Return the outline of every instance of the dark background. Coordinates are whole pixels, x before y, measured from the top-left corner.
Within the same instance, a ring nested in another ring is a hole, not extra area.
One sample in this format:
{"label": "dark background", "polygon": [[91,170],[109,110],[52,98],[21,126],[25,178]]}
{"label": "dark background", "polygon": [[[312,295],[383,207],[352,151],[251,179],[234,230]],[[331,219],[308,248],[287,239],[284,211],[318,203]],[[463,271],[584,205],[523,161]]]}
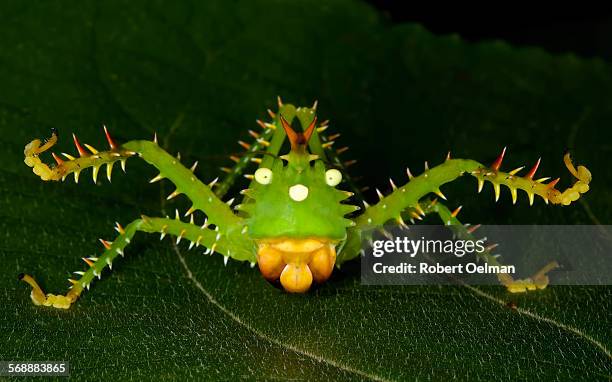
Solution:
{"label": "dark background", "polygon": [[[97,238],[115,239],[114,221],[125,225],[142,214],[158,216],[186,210],[191,204],[183,195],[168,202],[164,197],[175,189],[167,180],[150,186],[147,181],[159,173],[142,161],[128,161],[127,175],[117,168],[110,184],[101,173],[94,185],[89,170],[82,172],[80,182],[41,182],[23,162],[23,146],[36,137],[45,137],[52,126],[60,130],[60,141],[54,149],[75,154],[69,133],[100,149],[105,144],[101,124],[105,121],[117,142],[152,137],[155,130],[163,146],[189,166],[198,160],[197,176],[207,183],[220,174],[218,167],[231,165],[228,155],[242,152],[235,140],[251,141],[246,129],[256,129],[255,118],[269,120],[264,109],[274,108],[279,94],[289,103],[308,105],[318,98],[320,117],[331,120],[329,132],[342,134],[336,147],[351,146],[343,159],[360,161],[350,171],[369,187],[368,202],[376,202],[375,188],[388,193],[390,175],[398,185],[407,182],[406,166],[419,175],[428,164],[440,164],[451,149],[454,156],[492,163],[504,145],[509,147],[502,170],[543,161],[537,176],[561,176],[560,188],[572,181],[561,160],[565,147],[573,147],[574,158],[593,172],[592,189],[580,202],[566,208],[546,205],[538,198],[531,208],[523,191],[514,206],[505,187],[497,204],[489,183],[478,196],[474,179],[465,177],[443,187],[450,209],[463,205],[459,218],[466,223],[574,225],[612,222],[610,158],[612,154],[612,73],[608,62],[557,54],[571,50],[584,57],[605,56],[605,28],[592,37],[593,23],[563,25],[546,17],[533,24],[531,11],[517,17],[499,9],[485,17],[440,6],[431,17],[391,10],[382,16],[360,0],[86,1],[73,2],[0,2],[0,146],[3,150],[0,172],[0,298],[0,360],[67,360],[74,380],[352,380],[369,378],[379,380],[603,380],[610,377],[610,286],[555,286],[533,293],[512,296],[501,287],[418,286],[390,287],[361,286],[357,261],[342,267],[328,282],[302,296],[287,295],[268,283],[250,265],[203,254],[203,248],[187,250],[188,243],[139,234],[118,263],[67,312],[33,306],[28,289],[15,277],[23,271],[36,276],[47,292],[65,292],[69,272],[84,270],[83,256],[98,256],[102,249]],[[439,37],[455,31],[463,38]],[[494,38],[508,43],[479,43]],[[532,257],[534,270],[544,265]]]}
{"label": "dark background", "polygon": [[369,0],[367,1],[381,11],[392,23],[412,22],[421,24],[433,33],[442,35],[457,34],[468,41],[503,40],[513,45],[538,46],[558,55],[571,52],[586,58],[600,57],[608,61],[612,60],[612,18],[609,12],[594,12],[590,14],[581,13],[573,8],[557,14],[518,7],[511,10],[507,9],[463,10],[448,9],[444,12],[432,12],[432,10],[416,9],[413,2],[386,0]]}

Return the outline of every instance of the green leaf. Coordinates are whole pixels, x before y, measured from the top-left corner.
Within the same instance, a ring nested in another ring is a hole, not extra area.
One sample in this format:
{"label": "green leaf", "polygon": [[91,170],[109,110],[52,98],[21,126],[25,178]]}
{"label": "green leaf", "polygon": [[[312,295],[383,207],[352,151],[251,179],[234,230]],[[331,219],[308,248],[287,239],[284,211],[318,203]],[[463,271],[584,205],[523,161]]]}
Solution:
{"label": "green leaf", "polygon": [[[318,98],[321,118],[328,119],[361,164],[352,172],[373,188],[385,185],[390,175],[399,183],[406,165],[419,169],[425,159],[438,164],[450,148],[455,156],[491,161],[503,146],[508,146],[507,165],[529,165],[542,155],[541,174],[568,177],[560,159],[566,146],[572,147],[575,159],[591,168],[595,180],[584,202],[561,208],[538,203],[531,209],[523,198],[513,207],[508,194],[496,205],[489,189],[476,199],[474,181],[459,181],[445,189],[451,208],[463,203],[465,221],[487,223],[562,224],[609,223],[612,215],[609,162],[612,115],[612,75],[609,64],[568,55],[553,56],[537,48],[515,48],[501,42],[469,44],[454,36],[436,37],[417,25],[391,25],[365,3],[342,1],[157,2],[4,2],[0,7],[0,140],[3,152],[0,174],[0,263],[1,267],[0,360],[70,361],[72,376],[79,380],[176,379],[433,380],[601,380],[611,378],[610,287],[554,287],[524,295],[508,295],[502,287],[361,287],[358,264],[354,262],[336,273],[328,283],[305,295],[288,295],[265,282],[254,268],[231,261],[226,268],[220,256],[205,256],[151,236],[138,235],[122,260],[67,312],[34,306],[16,276],[23,271],[34,274],[48,292],[64,292],[69,272],[83,268],[79,258],[101,252],[97,237],[112,238],[114,220],[126,224],[143,213],[162,216],[187,205],[187,200],[162,203],[168,185],[148,185],[153,170],[133,159],[125,175],[116,173],[111,184],[92,185],[84,172],[79,183],[43,183],[23,164],[22,147],[34,138],[46,136],[51,126],[60,129],[59,150],[71,152],[69,133],[75,131],[81,140],[99,147],[104,142],[100,124],[106,123],[118,141],[153,137],[154,130],[171,153],[180,151],[187,165],[199,159],[198,176],[207,181],[217,176],[227,154],[240,151],[236,144],[274,102],[277,94],[294,104],[310,104]],[[505,307],[515,300],[518,310]]]}

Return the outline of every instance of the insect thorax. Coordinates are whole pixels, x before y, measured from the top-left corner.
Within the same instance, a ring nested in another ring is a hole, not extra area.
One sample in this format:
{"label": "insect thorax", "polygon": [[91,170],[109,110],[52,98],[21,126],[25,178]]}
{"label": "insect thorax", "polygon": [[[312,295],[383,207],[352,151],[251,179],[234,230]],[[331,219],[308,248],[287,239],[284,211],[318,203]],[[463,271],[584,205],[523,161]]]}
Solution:
{"label": "insect thorax", "polygon": [[267,167],[263,166],[255,172],[253,185],[245,191],[246,199],[239,209],[245,213],[249,235],[257,244],[257,257],[261,272],[268,280],[280,280],[284,288],[291,292],[303,292],[309,288],[313,280],[317,282],[323,282],[331,275],[336,258],[336,245],[346,239],[347,228],[353,224],[345,215],[356,210],[355,206],[341,203],[351,194],[334,188],[340,183],[341,175],[338,170],[326,168],[325,162],[307,151],[307,144],[315,125],[316,117],[304,133],[295,133],[286,120],[280,117],[292,147],[289,153],[273,160]]}

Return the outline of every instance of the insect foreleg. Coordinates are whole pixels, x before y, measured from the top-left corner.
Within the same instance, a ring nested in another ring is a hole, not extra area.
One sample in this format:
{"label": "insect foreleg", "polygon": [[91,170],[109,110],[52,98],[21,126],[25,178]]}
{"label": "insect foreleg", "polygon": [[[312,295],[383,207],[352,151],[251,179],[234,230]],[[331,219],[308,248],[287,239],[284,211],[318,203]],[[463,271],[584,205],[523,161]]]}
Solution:
{"label": "insect foreleg", "polygon": [[89,145],[84,145],[89,151],[85,150],[81,145],[75,135],[72,136],[79,156],[75,157],[69,154],[61,153],[65,158],[64,160],[54,153],[52,154],[57,164],[51,167],[40,160],[39,155],[48,150],[56,144],[58,139],[57,131],[53,128],[51,137],[43,144],[39,139],[35,139],[25,146],[24,153],[25,158],[24,162],[33,169],[33,172],[45,181],[53,181],[64,180],[69,174],[74,174],[75,183],[79,181],[80,172],[84,169],[90,167],[92,168],[92,175],[94,183],[96,182],[99,170],[103,165],[107,165],[107,177],[110,182],[114,163],[120,161],[123,169],[125,170],[125,161],[136,153],[125,149],[115,143],[110,136],[106,128],[104,128],[110,148],[108,151],[100,151]]}
{"label": "insect foreleg", "polygon": [[160,173],[151,182],[167,178],[177,187],[166,199],[171,199],[181,194],[185,194],[193,204],[188,213],[197,210],[203,211],[208,217],[210,223],[219,226],[224,235],[239,235],[242,228],[241,218],[237,217],[230,208],[229,203],[224,202],[214,194],[210,187],[199,180],[191,170],[182,165],[178,159],[169,154],[154,142],[141,140],[137,141],[130,141],[123,145],[126,149],[134,151],[144,160],[158,169]]}
{"label": "insect foreleg", "polygon": [[173,198],[181,194],[187,195],[193,204],[190,213],[196,210],[202,210],[208,217],[210,222],[216,225],[227,235],[239,235],[242,228],[242,219],[234,214],[229,205],[216,196],[209,186],[197,179],[192,170],[182,165],[179,160],[169,154],[154,141],[137,140],[128,142],[122,145],[116,144],[105,129],[110,148],[108,151],[99,151],[89,145],[85,145],[90,151],[84,150],[74,135],[74,142],[80,156],[76,158],[67,154],[63,154],[70,160],[64,161],[54,154],[57,166],[49,166],[40,160],[39,155],[53,146],[57,141],[57,135],[54,130],[51,138],[41,146],[41,141],[37,139],[29,143],[24,149],[25,163],[32,167],[34,172],[44,180],[62,180],[68,175],[73,173],[77,182],[81,171],[88,167],[92,168],[93,180],[96,181],[99,169],[103,165],[107,165],[107,176],[110,181],[113,165],[117,161],[121,161],[124,168],[126,159],[132,156],[138,155],[159,170],[160,174],[150,181],[154,182],[166,178],[175,184],[176,189],[167,199]]}

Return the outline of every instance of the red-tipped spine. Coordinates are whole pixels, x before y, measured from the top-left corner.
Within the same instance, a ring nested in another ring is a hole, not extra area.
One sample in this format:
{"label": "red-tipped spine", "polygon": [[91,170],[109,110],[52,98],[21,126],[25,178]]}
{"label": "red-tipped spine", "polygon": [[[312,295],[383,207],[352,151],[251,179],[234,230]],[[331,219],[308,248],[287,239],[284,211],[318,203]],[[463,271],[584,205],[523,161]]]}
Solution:
{"label": "red-tipped spine", "polygon": [[111,137],[108,131],[106,126],[103,126],[106,138],[108,142],[111,149],[116,149],[117,147],[117,146]]}
{"label": "red-tipped spine", "polygon": [[526,179],[532,179],[536,172],[540,164],[541,158],[539,158],[535,164],[529,171],[525,176]]}
{"label": "red-tipped spine", "polygon": [[75,134],[73,134],[73,140],[78,152],[79,152],[80,157],[84,157],[89,156],[89,154],[80,144]]}
{"label": "red-tipped spine", "polygon": [[560,181],[560,178],[557,178],[555,179],[549,183],[547,185],[548,188],[554,188],[556,184]]}
{"label": "red-tipped spine", "polygon": [[61,165],[65,162],[54,153],[52,151],[52,155],[58,165]]}
{"label": "red-tipped spine", "polygon": [[248,131],[249,135],[250,135],[255,138],[255,139],[260,138],[260,134],[259,134],[254,131],[249,129]]}
{"label": "red-tipped spine", "polygon": [[491,167],[494,171],[498,171],[501,166],[506,151],[506,147],[504,147],[501,153],[491,166]]}
{"label": "red-tipped spine", "polygon": [[477,230],[477,229],[481,227],[481,224],[476,224],[478,225],[470,226],[471,227],[467,228],[467,232],[471,234]]}
{"label": "red-tipped spine", "polygon": [[462,206],[460,206],[454,210],[451,214],[451,216],[455,218],[458,215],[462,208]]}
{"label": "red-tipped spine", "polygon": [[490,245],[486,247],[485,246],[485,251],[489,252],[494,249],[498,247],[500,245],[497,243],[495,243]]}
{"label": "red-tipped spine", "polygon": [[92,267],[94,263],[90,260],[86,258],[82,258],[82,259],[88,266]]}
{"label": "red-tipped spine", "polygon": [[111,243],[103,239],[99,239],[99,240],[107,250],[111,248]]}

